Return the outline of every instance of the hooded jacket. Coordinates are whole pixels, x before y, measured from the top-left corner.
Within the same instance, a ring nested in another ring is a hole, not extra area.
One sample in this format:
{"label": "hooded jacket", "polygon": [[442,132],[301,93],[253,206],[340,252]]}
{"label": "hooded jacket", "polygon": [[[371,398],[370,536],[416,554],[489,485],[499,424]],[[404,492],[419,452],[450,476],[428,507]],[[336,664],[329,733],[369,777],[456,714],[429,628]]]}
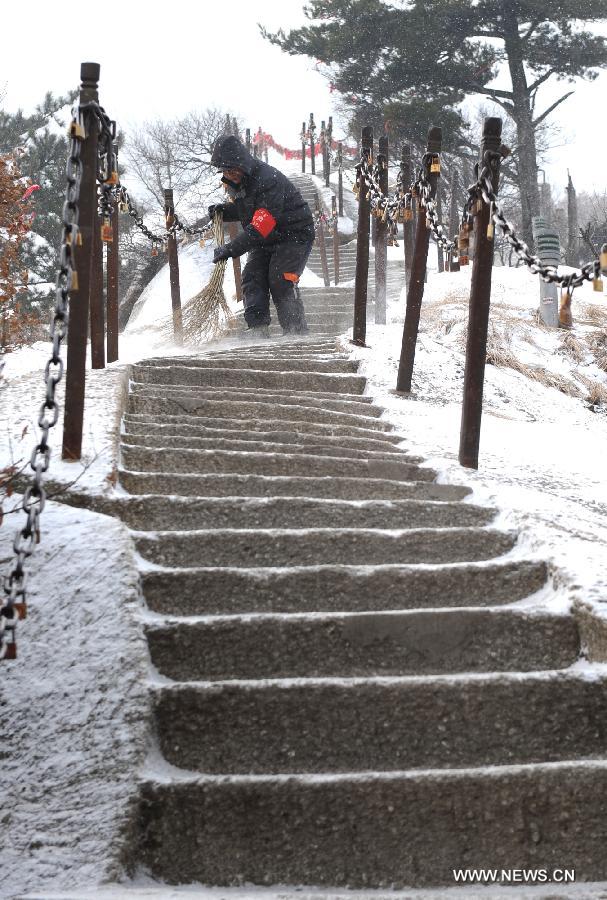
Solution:
{"label": "hooded jacket", "polygon": [[243,170],[244,175],[240,184],[236,185],[224,177],[222,180],[232,201],[224,206],[224,221],[241,221],[243,230],[229,245],[232,256],[239,256],[256,247],[264,247],[287,241],[306,243],[314,240],[314,226],[313,217],[309,207],[298,190],[283,173],[251,155],[243,144],[234,136],[228,136],[217,140],[211,159],[211,165],[218,168],[237,167]]}

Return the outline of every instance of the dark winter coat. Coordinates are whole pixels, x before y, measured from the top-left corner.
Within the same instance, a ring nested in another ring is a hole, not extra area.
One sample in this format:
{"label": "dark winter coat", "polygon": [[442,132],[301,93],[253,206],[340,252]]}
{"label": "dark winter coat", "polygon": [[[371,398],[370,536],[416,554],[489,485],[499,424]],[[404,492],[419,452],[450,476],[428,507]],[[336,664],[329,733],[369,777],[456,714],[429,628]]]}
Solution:
{"label": "dark winter coat", "polygon": [[298,190],[283,173],[251,155],[243,144],[234,135],[217,140],[210,163],[217,168],[238,167],[245,173],[240,184],[236,185],[225,178],[222,179],[233,202],[224,206],[224,221],[241,221],[244,230],[229,245],[233,256],[239,256],[256,247],[267,247],[278,243],[292,241],[304,244],[314,240],[313,217],[309,207]]}

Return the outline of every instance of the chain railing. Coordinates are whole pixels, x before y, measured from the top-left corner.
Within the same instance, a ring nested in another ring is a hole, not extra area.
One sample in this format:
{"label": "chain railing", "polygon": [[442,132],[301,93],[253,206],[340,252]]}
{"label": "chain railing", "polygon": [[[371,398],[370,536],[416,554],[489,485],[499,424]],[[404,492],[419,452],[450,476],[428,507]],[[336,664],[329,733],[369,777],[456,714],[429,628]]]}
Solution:
{"label": "chain railing", "polygon": [[66,172],[66,190],[62,213],[62,227],[59,268],[56,276],[55,305],[51,326],[52,351],[44,369],[45,397],[40,408],[37,422],[41,437],[32,452],[29,465],[33,473],[31,480],[23,495],[22,505],[27,521],[18,532],[13,543],[14,558],[10,571],[4,579],[3,589],[4,595],[0,612],[0,659],[15,659],[17,654],[16,631],[17,621],[26,617],[27,605],[27,573],[25,569],[26,560],[32,555],[40,538],[40,516],[45,507],[46,493],[43,482],[43,475],[49,468],[51,449],[49,443],[49,431],[56,425],[59,417],[59,408],[56,398],[56,389],[64,374],[64,362],[61,356],[62,343],[67,334],[69,296],[78,286],[75,264],[75,249],[79,244],[79,205],[82,174],[81,147],[84,136],[81,109],[75,109],[72,114]]}

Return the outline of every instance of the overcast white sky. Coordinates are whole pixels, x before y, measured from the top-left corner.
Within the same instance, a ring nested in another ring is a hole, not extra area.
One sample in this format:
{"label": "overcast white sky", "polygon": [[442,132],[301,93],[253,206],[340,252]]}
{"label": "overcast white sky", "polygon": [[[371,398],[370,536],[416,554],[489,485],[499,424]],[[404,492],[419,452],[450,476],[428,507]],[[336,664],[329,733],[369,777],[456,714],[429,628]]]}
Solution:
{"label": "overcast white sky", "polygon": [[[296,149],[302,120],[314,111],[317,122],[335,112],[327,81],[314,70],[313,61],[288,56],[261,38],[256,23],[275,29],[295,27],[303,22],[303,0],[183,0],[179,3],[154,0],[123,0],[122,4],[59,3],[54,0],[27,0],[2,4],[3,46],[0,58],[0,93],[4,91],[4,108],[30,110],[49,89],[58,94],[78,85],[80,61],[92,60],[101,63],[100,99],[108,112],[124,127],[155,117],[169,118],[196,108],[219,106],[239,116],[253,131],[260,125],[283,144]],[[575,96],[565,103],[554,119],[563,126],[562,147],[552,152],[552,164],[547,167],[548,180],[561,190],[566,181],[566,169],[570,168],[578,190],[607,185],[607,174],[603,161],[606,132],[605,99],[607,95],[607,72],[595,82],[577,84]]]}

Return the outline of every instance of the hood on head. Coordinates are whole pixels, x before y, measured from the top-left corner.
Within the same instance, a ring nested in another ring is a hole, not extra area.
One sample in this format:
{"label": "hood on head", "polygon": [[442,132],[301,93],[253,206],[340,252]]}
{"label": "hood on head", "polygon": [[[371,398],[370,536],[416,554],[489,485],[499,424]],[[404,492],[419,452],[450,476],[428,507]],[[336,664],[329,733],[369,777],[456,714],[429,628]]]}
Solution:
{"label": "hood on head", "polygon": [[218,168],[231,167],[237,167],[243,170],[246,174],[250,174],[254,164],[255,160],[238,138],[232,135],[218,139],[215,144],[211,158],[211,165]]}

